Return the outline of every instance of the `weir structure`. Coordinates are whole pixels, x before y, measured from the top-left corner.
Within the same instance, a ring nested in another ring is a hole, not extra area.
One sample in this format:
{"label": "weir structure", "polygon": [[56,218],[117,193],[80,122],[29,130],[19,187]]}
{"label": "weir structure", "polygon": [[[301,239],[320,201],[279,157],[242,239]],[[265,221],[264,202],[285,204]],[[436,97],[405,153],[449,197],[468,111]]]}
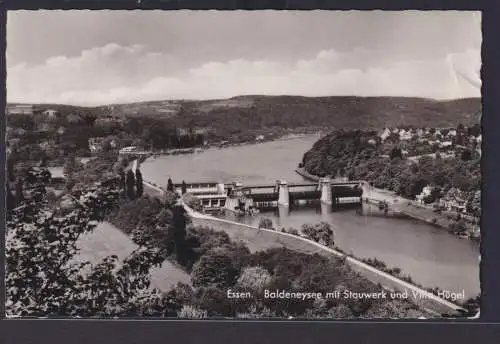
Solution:
{"label": "weir structure", "polygon": [[[328,206],[335,207],[342,205],[360,205],[362,201],[362,181],[339,181],[328,178],[323,178],[315,183],[290,184],[285,180],[277,180],[273,183],[257,185],[244,185],[239,182],[230,183],[214,182],[195,182],[185,183],[186,192],[192,194],[200,199],[201,204],[206,211],[225,209],[240,212],[250,212],[263,209],[289,208],[303,205],[320,203]],[[176,192],[181,192],[182,184],[175,184]]]}

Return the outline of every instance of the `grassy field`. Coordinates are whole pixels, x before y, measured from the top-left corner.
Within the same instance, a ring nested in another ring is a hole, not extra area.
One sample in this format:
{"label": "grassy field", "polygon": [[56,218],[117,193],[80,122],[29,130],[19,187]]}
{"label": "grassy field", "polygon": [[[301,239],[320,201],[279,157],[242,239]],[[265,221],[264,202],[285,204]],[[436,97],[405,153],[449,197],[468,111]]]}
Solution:
{"label": "grassy field", "polygon": [[[116,255],[120,261],[121,261],[131,254],[138,246],[126,235],[120,230],[109,223],[103,222],[91,233],[82,236],[78,242],[80,252],[76,260],[79,261],[88,261],[94,264],[98,263],[107,256]],[[152,286],[166,292],[179,282],[190,284],[190,277],[185,271],[168,261],[165,261],[160,268],[154,268],[151,272],[151,276]]]}

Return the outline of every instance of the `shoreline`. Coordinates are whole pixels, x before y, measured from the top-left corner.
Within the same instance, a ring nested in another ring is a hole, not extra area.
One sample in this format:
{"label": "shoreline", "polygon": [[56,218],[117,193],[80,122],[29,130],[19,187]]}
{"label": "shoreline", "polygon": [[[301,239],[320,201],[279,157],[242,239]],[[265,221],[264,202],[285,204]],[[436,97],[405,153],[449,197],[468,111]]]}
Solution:
{"label": "shoreline", "polygon": [[283,141],[308,137],[321,137],[325,131],[318,131],[303,133],[299,132],[295,133],[290,133],[275,137],[267,139],[246,141],[242,142],[237,142],[217,143],[211,144],[204,146],[200,146],[189,148],[183,148],[175,149],[164,151],[152,151],[151,156],[146,158],[145,161],[151,159],[151,157],[175,156],[182,155],[188,155],[200,153],[211,150],[217,150],[224,149],[232,147],[240,147],[252,145],[256,145],[264,143]]}
{"label": "shoreline", "polygon": [[[402,197],[389,190],[380,189],[370,186],[364,189],[362,198],[364,202],[368,204],[377,205],[381,202],[386,202],[389,206],[389,210],[388,217],[392,217],[407,218],[423,222],[438,228],[443,229],[456,237],[463,238],[473,241],[480,241],[480,238],[475,238],[469,234],[469,235],[463,237],[449,230],[449,225],[454,222],[448,219],[445,215],[436,213],[432,210],[423,206],[419,206],[413,203],[414,201]],[[295,172],[308,180],[317,182],[321,178],[307,172],[304,168],[296,168]],[[420,214],[415,213],[420,211]]]}

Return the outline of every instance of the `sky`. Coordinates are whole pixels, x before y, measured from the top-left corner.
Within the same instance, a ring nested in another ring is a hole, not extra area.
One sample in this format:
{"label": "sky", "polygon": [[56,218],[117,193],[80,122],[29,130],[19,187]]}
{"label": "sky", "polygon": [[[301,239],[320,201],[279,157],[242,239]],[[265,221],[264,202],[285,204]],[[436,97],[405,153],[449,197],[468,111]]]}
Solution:
{"label": "sky", "polygon": [[171,99],[218,99],[250,94],[320,96],[350,95],[367,96],[404,96],[449,99],[480,96],[481,36],[481,12],[439,11],[408,11],[402,12],[364,11],[88,11],[11,11],[7,18],[7,102],[97,105]]}

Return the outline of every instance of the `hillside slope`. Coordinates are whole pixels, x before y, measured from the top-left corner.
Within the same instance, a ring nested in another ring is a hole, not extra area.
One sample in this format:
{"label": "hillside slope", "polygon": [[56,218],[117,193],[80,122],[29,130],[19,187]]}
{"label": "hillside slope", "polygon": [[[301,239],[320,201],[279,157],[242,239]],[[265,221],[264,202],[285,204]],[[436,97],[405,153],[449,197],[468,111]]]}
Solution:
{"label": "hillside slope", "polygon": [[41,105],[41,108],[54,108],[80,112],[88,112],[98,116],[153,116],[159,118],[168,118],[180,126],[210,127],[230,131],[238,131],[246,128],[257,129],[276,127],[290,128],[307,127],[331,127],[349,129],[370,128],[375,129],[398,126],[435,127],[454,127],[459,123],[466,125],[472,125],[480,121],[481,102],[480,98],[472,98],[443,101],[419,98],[391,97],[366,97],[344,96],[319,97],[283,96],[240,96],[222,100],[172,100],[110,105],[91,108],[80,108],[67,106]]}

